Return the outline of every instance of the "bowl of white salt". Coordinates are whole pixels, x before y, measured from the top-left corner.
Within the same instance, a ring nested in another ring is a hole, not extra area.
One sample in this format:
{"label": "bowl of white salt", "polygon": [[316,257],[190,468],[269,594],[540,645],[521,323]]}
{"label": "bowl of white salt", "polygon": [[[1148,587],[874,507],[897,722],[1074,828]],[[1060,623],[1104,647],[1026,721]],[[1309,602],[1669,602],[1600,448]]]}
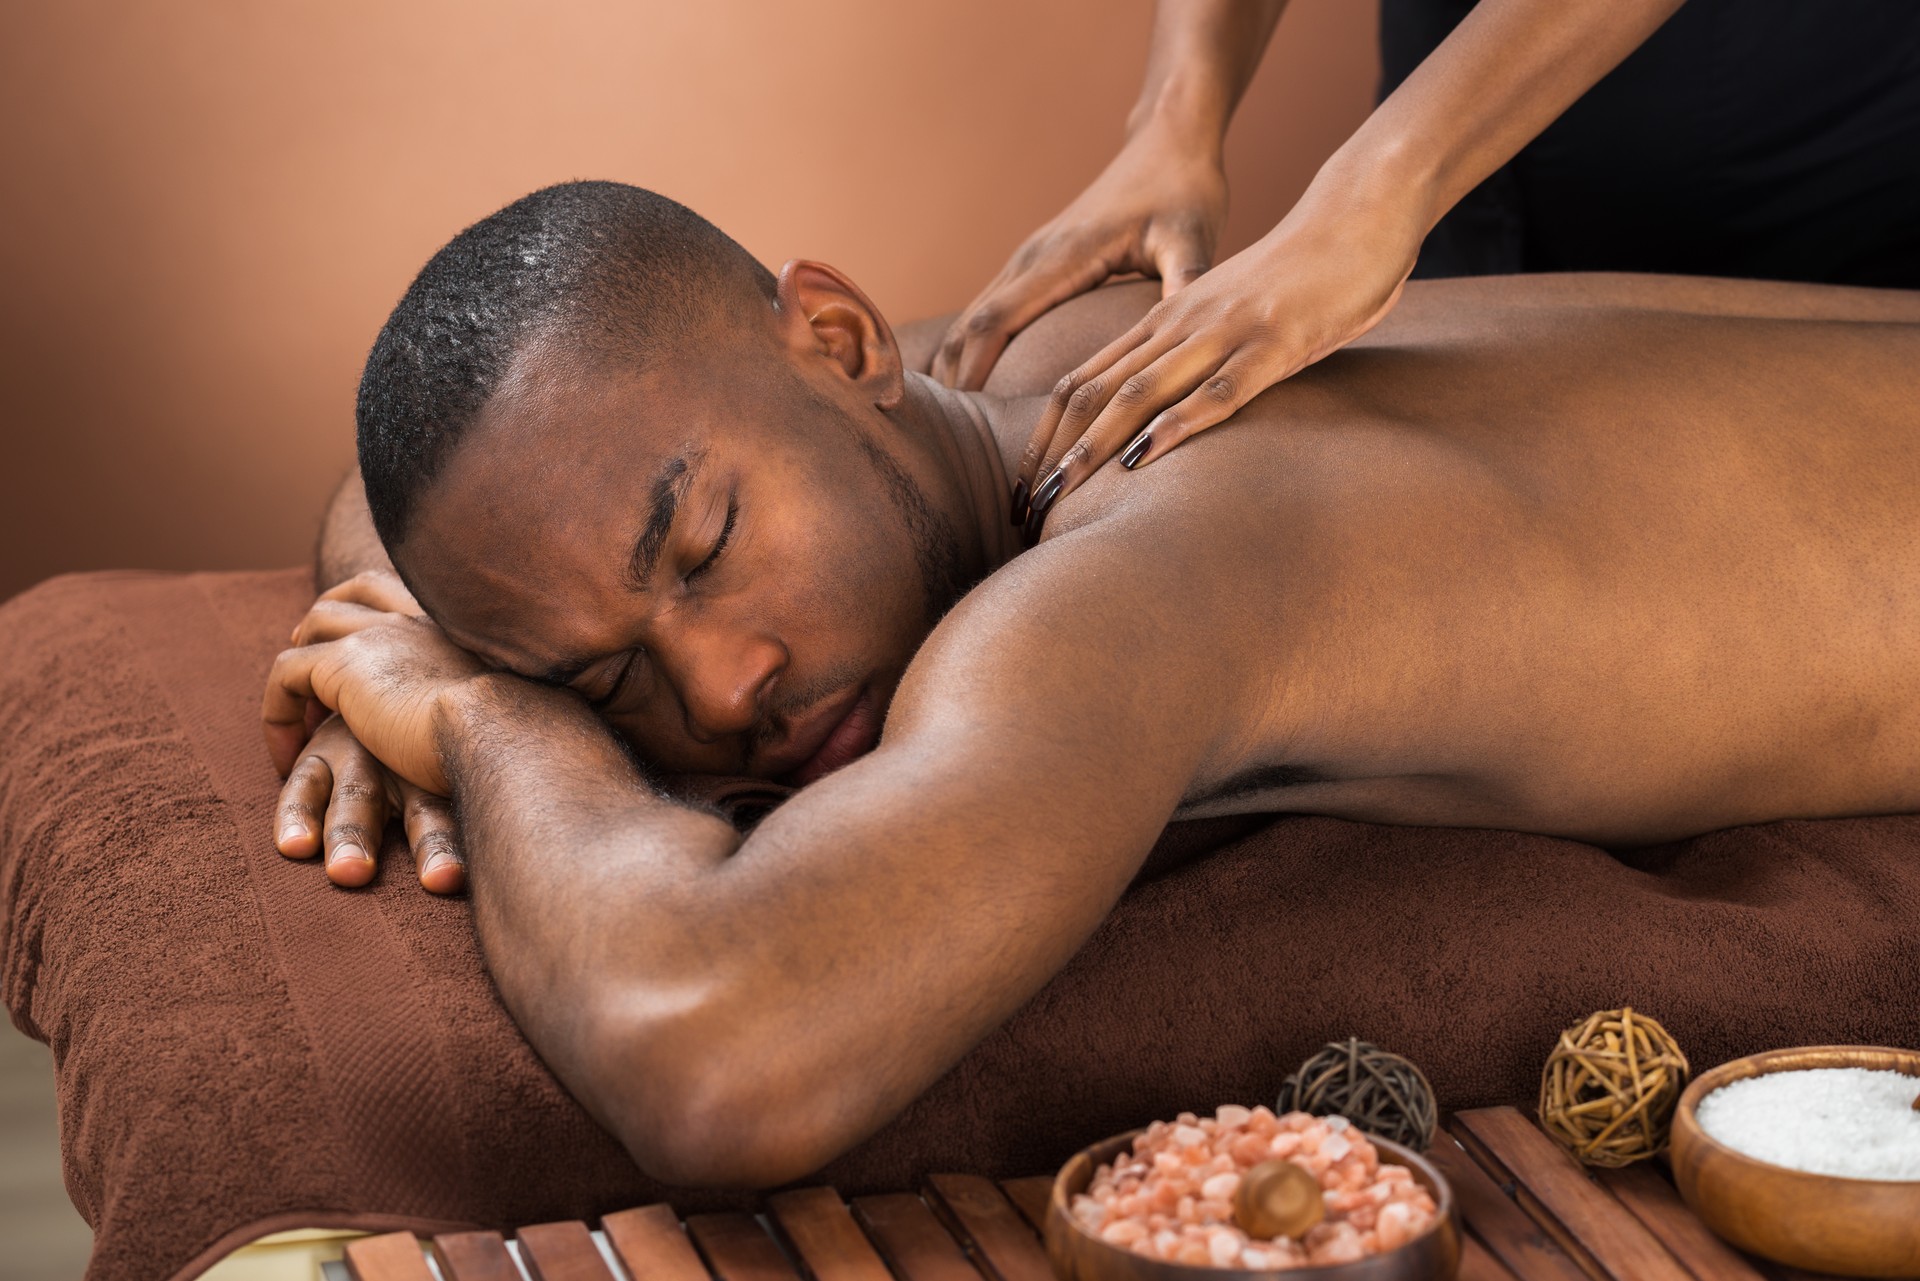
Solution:
{"label": "bowl of white salt", "polygon": [[1682,1197],[1710,1229],[1740,1249],[1799,1268],[1856,1277],[1920,1276],[1920,1051],[1873,1047],[1832,1046],[1777,1050],[1734,1060],[1697,1076],[1682,1095],[1673,1118],[1671,1157],[1674,1179]]}

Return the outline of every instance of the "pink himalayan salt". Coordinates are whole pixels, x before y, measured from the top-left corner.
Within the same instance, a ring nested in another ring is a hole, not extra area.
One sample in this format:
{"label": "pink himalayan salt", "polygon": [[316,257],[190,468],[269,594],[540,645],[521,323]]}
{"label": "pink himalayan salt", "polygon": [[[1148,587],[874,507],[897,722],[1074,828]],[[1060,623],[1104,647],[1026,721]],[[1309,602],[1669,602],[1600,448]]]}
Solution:
{"label": "pink himalayan salt", "polygon": [[[1133,1152],[1097,1169],[1087,1192],[1074,1197],[1071,1214],[1087,1231],[1116,1246],[1161,1260],[1197,1265],[1273,1270],[1350,1261],[1403,1245],[1431,1227],[1438,1208],[1406,1167],[1380,1163],[1375,1145],[1341,1118],[1317,1118],[1296,1111],[1279,1117],[1266,1108],[1225,1105],[1210,1119],[1183,1112],[1174,1122],[1156,1122],[1134,1141]],[[1233,1198],[1245,1170],[1269,1159],[1288,1159],[1314,1175],[1322,1186],[1327,1218],[1300,1238],[1251,1239],[1233,1221]]]}

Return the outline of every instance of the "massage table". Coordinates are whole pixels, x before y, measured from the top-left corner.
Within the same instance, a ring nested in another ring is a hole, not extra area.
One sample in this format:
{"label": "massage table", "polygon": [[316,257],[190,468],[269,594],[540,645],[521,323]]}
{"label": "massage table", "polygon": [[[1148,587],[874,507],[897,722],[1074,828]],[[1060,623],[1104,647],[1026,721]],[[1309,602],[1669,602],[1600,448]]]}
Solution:
{"label": "massage table", "polygon": [[[770,1195],[759,1211],[680,1216],[666,1203],[609,1213],[594,1226],[578,1220],[529,1225],[510,1235],[489,1231],[441,1234],[427,1241],[405,1232],[312,1243],[301,1281],[681,1281],[1054,1281],[1042,1243],[1052,1176],[1040,1175],[996,1181],[966,1174],[934,1174],[914,1191],[844,1198],[832,1188],[810,1187]],[[1744,1256],[1713,1236],[1681,1201],[1662,1164],[1643,1163],[1616,1170],[1585,1171],[1518,1110],[1503,1107],[1455,1113],[1428,1154],[1454,1187],[1465,1232],[1459,1281],[1801,1281],[1814,1275]],[[275,1281],[250,1269],[247,1249],[210,1275],[210,1281]]]}
{"label": "massage table", "polygon": [[[110,573],[60,577],[0,605],[0,993],[16,1026],[53,1047],[67,1189],[96,1236],[89,1280],[196,1276],[243,1247],[287,1231],[451,1233],[601,1217],[626,1207],[669,1203],[684,1217],[762,1212],[759,1195],[673,1188],[649,1178],[555,1081],[498,1003],[473,936],[468,902],[423,894],[396,834],[367,890],[332,888],[316,865],[281,859],[268,837],[279,785],[261,744],[257,713],[266,670],[313,595],[304,570],[225,574]],[[1385,827],[1304,816],[1255,815],[1171,827],[1109,917],[1060,973],[884,1128],[810,1177],[853,1200],[922,1188],[942,1170],[1002,1181],[1055,1170],[1078,1147],[1161,1116],[1273,1100],[1283,1079],[1324,1043],[1357,1035],[1420,1063],[1447,1110],[1529,1105],[1558,1032],[1596,1010],[1632,1004],[1674,1032],[1697,1069],[1783,1044],[1920,1044],[1920,817],[1773,822],[1648,849],[1617,850],[1515,833]]]}

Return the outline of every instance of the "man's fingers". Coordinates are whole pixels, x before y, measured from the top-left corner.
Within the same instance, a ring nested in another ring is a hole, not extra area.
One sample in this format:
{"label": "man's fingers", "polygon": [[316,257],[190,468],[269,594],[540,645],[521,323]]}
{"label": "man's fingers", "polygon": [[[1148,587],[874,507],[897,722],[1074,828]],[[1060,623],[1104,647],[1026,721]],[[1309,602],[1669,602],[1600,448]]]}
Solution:
{"label": "man's fingers", "polygon": [[332,773],[326,761],[318,755],[310,754],[303,757],[295,764],[282,788],[276,820],[275,841],[277,849],[286,857],[296,859],[311,858],[321,851],[321,827],[332,788]]}
{"label": "man's fingers", "polygon": [[1130,469],[1149,464],[1194,435],[1225,420],[1279,379],[1263,372],[1256,361],[1238,356],[1228,361],[1178,403],[1158,414],[1141,433],[1130,439],[1122,453],[1122,463]]}
{"label": "man's fingers", "polygon": [[384,612],[423,616],[424,611],[396,573],[386,570],[368,570],[345,580],[321,595],[318,599],[357,604]]}
{"label": "man's fingers", "polygon": [[293,632],[292,639],[296,646],[317,644],[335,640],[363,629],[390,620],[392,612],[355,602],[323,596],[314,603]]}
{"label": "man's fingers", "polygon": [[283,776],[289,772],[307,739],[306,724],[308,700],[317,697],[312,685],[313,668],[323,651],[318,647],[306,646],[283,651],[277,658],[269,676],[262,704],[263,730],[274,767]]}
{"label": "man's fingers", "polygon": [[403,808],[403,819],[420,882],[425,889],[438,894],[460,893],[466,887],[466,868],[450,801],[402,781],[400,785]]}
{"label": "man's fingers", "polygon": [[376,855],[382,841],[391,803],[385,772],[371,756],[363,750],[342,754],[332,765],[333,781],[324,830],[325,865],[328,878],[337,885],[351,888],[365,885],[374,877]]}

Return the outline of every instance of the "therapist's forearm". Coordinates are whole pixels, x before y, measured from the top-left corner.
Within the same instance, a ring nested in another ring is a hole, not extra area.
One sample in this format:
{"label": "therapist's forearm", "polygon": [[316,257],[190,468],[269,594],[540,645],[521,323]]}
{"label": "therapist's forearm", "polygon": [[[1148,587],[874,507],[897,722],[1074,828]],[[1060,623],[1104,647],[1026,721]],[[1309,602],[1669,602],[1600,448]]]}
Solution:
{"label": "therapist's forearm", "polygon": [[1322,171],[1375,190],[1403,193],[1418,206],[1410,211],[1422,235],[1468,192],[1505,163],[1650,36],[1680,5],[1683,0],[1482,0],[1459,25],[1376,110]]}
{"label": "therapist's forearm", "polygon": [[1165,129],[1194,144],[1219,148],[1234,112],[1257,68],[1287,0],[1161,0],[1156,6],[1148,63],[1141,94],[1127,122],[1130,137],[1148,129]]}

